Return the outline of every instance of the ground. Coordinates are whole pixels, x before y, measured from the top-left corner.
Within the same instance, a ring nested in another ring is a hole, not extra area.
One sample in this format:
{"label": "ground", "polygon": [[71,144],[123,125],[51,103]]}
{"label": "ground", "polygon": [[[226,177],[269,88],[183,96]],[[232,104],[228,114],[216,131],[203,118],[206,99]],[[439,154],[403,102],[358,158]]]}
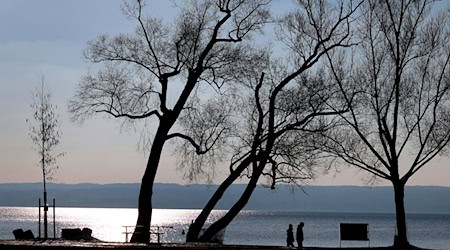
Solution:
{"label": "ground", "polygon": [[[225,245],[217,244],[195,243],[170,244],[166,243],[162,244],[142,244],[120,243],[96,242],[72,241],[55,240],[41,241],[33,240],[27,241],[5,240],[0,240],[0,250],[29,250],[52,249],[83,250],[102,250],[107,249],[124,250],[147,249],[178,250],[223,250],[227,249],[242,250],[281,250],[298,249],[296,248],[285,247],[279,246],[263,246],[241,245]],[[303,250],[347,250],[345,249],[360,250],[368,249],[373,250],[391,250],[395,248],[389,247],[359,248],[329,248],[307,247]],[[420,248],[410,248],[417,250]]]}

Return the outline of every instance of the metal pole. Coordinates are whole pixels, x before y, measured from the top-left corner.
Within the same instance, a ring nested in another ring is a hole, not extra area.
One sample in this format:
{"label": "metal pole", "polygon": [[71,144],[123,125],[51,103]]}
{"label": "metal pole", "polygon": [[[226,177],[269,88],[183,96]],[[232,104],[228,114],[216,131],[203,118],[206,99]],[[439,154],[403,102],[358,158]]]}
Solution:
{"label": "metal pole", "polygon": [[55,198],[53,198],[53,234],[55,240],[56,238],[56,231],[55,216]]}
{"label": "metal pole", "polygon": [[39,221],[38,224],[39,222],[38,230],[38,234],[40,239],[41,237],[41,200],[39,197],[39,214],[38,212],[39,216]]}

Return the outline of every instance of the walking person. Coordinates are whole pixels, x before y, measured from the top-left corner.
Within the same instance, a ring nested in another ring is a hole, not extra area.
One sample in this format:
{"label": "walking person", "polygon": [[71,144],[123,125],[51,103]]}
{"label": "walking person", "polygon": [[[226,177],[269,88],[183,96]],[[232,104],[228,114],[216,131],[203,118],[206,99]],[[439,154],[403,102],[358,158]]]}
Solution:
{"label": "walking person", "polygon": [[296,239],[298,244],[298,247],[299,249],[303,247],[303,242],[304,238],[303,231],[304,224],[305,223],[301,222],[300,223],[297,227],[296,235]]}
{"label": "walking person", "polygon": [[294,243],[293,228],[292,224],[289,224],[289,227],[287,231],[287,246],[290,247],[294,247]]}

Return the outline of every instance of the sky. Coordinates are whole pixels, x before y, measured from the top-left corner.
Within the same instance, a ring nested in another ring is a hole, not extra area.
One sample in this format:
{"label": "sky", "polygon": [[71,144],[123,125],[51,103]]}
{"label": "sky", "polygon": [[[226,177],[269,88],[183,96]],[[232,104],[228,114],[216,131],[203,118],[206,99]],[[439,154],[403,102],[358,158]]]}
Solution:
{"label": "sky", "polygon": [[[31,92],[39,83],[39,75],[45,75],[45,84],[53,93],[52,102],[57,105],[56,113],[60,116],[62,134],[61,143],[56,151],[62,151],[67,154],[58,160],[59,169],[54,176],[54,181],[60,183],[119,183],[140,182],[144,171],[148,154],[138,150],[139,131],[123,128],[120,122],[111,118],[100,116],[89,119],[81,125],[72,123],[67,108],[67,101],[73,96],[75,88],[81,76],[93,66],[82,58],[82,52],[87,42],[102,34],[115,34],[134,31],[135,23],[124,16],[121,11],[121,0],[42,0],[38,1],[18,0],[0,0],[0,183],[31,182],[42,182],[42,176],[38,165],[38,155],[32,148],[32,144],[29,134],[29,126],[25,121],[33,115],[30,106],[32,102]],[[409,181],[409,185],[429,185],[450,186],[450,158],[444,157],[433,161]],[[364,180],[365,174],[352,168],[318,178],[312,185],[367,185]],[[166,150],[163,155],[155,182],[187,184],[182,175],[176,168],[176,160],[170,151]],[[151,0],[146,10],[149,15],[161,17],[171,21],[174,17],[171,1]],[[220,170],[213,181],[217,183],[224,177]],[[287,7],[279,1],[273,7],[281,10]],[[389,185],[381,181],[378,185]]]}

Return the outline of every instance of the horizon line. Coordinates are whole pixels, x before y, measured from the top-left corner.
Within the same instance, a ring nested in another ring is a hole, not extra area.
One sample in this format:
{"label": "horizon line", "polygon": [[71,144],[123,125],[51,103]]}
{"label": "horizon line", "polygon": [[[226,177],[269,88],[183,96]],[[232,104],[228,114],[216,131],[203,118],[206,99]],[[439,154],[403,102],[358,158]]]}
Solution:
{"label": "horizon line", "polygon": [[[53,185],[140,185],[140,182],[122,182],[100,183],[89,182],[69,183],[49,182],[46,184]],[[392,185],[354,185],[350,184],[346,185],[326,185],[320,184],[322,185],[307,184],[309,185],[305,185],[297,186],[297,188],[321,187],[357,187],[380,188],[386,188],[384,187],[392,188]],[[221,184],[212,183],[214,184],[202,183],[190,183],[184,184],[185,183],[162,182],[155,182],[154,184],[172,185],[185,186],[193,186],[197,185],[212,186],[218,186]],[[44,182],[0,182],[0,185],[29,184],[41,184]],[[436,185],[429,184],[431,185],[405,185],[405,187],[437,187],[450,188],[450,186]],[[246,185],[248,184],[242,183],[235,183],[231,185]],[[292,186],[287,184],[278,184],[278,186]],[[262,184],[258,184],[259,187],[263,186]]]}

